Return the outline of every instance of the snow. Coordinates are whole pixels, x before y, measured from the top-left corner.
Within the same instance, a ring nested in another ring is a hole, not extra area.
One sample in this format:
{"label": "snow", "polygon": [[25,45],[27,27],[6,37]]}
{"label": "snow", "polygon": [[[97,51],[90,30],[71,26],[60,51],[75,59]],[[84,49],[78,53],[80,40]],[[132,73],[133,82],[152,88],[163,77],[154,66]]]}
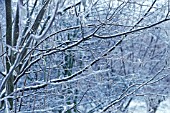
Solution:
{"label": "snow", "polygon": [[[147,106],[144,100],[138,100],[140,99],[136,100],[138,99],[134,100],[130,103],[129,108],[128,110],[130,111],[127,113],[147,113]],[[170,113],[170,97],[168,98],[164,101],[162,102],[161,103],[156,112],[157,113]]]}
{"label": "snow", "polygon": [[129,108],[129,113],[147,113],[146,107],[147,109],[146,103],[143,101],[138,100],[134,100],[130,103]]}
{"label": "snow", "polygon": [[170,113],[170,98],[167,99],[161,103],[159,107],[158,108],[157,112],[155,113]]}

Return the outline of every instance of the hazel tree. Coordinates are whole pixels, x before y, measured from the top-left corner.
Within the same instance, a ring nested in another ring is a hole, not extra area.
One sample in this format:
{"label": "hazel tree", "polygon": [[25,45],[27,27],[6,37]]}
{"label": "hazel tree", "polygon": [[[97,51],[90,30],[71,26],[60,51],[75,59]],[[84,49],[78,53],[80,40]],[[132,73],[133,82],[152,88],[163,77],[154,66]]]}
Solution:
{"label": "hazel tree", "polygon": [[144,96],[148,105],[148,112],[154,113],[159,105],[163,98],[168,96],[169,92],[169,42],[168,37],[169,37],[167,25],[169,22],[169,1],[153,0],[155,1],[140,0],[142,1],[128,0],[64,0],[1,0],[1,14],[0,33],[1,45],[0,60],[1,64],[0,71],[0,107],[2,112],[38,112],[45,112],[72,113],[83,112],[87,113],[120,112],[128,112],[128,108],[131,101],[138,96]]}

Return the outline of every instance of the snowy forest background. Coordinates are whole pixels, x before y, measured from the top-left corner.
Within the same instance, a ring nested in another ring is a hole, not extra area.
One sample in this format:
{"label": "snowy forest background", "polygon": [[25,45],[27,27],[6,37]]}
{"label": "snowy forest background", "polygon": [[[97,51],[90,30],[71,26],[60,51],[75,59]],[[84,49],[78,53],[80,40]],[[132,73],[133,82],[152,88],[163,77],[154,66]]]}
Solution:
{"label": "snowy forest background", "polygon": [[[145,108],[139,108],[137,112],[146,113],[157,113],[159,106],[169,98],[170,94],[170,16],[170,0],[80,0],[4,0],[0,0],[0,113],[91,113],[132,113],[135,111],[131,109],[132,102],[134,106],[141,102],[145,104]],[[169,111],[166,112],[165,105],[162,109],[164,113],[169,113]]]}

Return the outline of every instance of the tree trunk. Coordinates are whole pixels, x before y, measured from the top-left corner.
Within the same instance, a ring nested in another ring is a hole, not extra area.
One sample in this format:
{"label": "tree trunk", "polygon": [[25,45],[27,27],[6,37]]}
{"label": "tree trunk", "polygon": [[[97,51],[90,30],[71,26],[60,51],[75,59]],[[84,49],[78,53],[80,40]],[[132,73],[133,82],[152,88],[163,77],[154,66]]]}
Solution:
{"label": "tree trunk", "polygon": [[[11,5],[11,0],[5,0],[6,16],[6,45],[11,46],[12,46],[12,19],[11,10],[12,12]],[[6,84],[6,94],[8,95],[12,93],[14,89],[13,79],[14,80],[13,76],[12,75],[7,81]],[[7,46],[6,49],[6,54],[7,52],[6,61],[6,67],[7,73],[8,73],[12,64],[11,63],[11,55],[12,57],[11,53],[10,55],[11,51]],[[13,100],[14,99],[10,98],[8,100],[10,107],[11,110],[13,107]]]}

